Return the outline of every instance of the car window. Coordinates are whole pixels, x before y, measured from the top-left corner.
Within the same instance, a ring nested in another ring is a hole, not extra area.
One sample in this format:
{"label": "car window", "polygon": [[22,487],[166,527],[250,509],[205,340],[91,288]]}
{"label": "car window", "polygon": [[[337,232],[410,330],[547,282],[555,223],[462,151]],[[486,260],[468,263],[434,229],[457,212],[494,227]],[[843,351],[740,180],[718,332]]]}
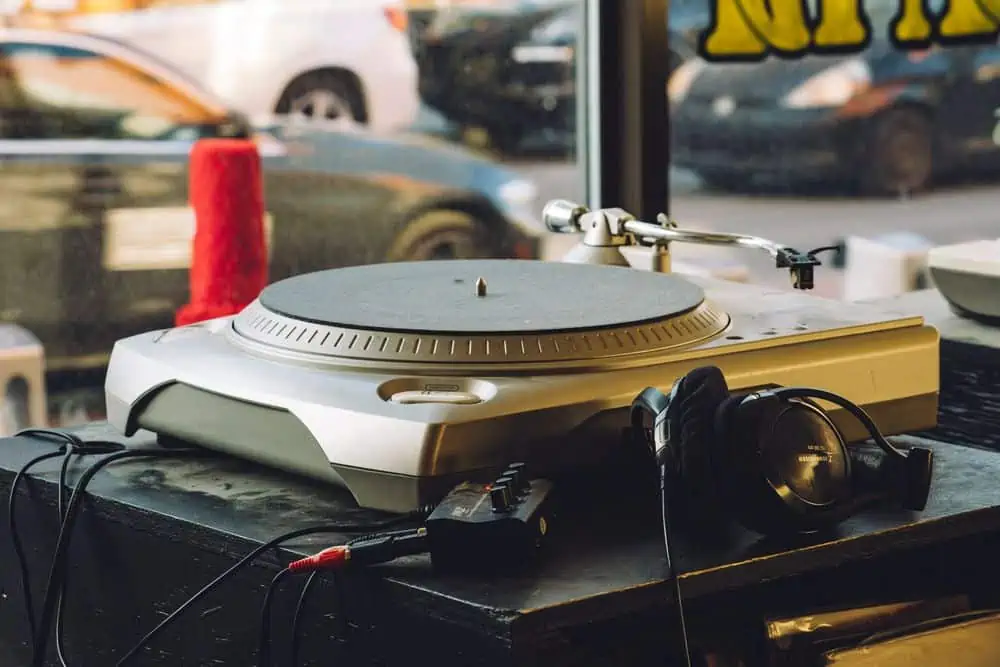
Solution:
{"label": "car window", "polygon": [[196,139],[221,120],[209,108],[160,80],[122,61],[84,49],[49,44],[9,43],[0,46],[0,55],[8,78],[6,98],[0,97],[5,117],[16,121],[19,127],[8,131],[8,135],[40,139]]}

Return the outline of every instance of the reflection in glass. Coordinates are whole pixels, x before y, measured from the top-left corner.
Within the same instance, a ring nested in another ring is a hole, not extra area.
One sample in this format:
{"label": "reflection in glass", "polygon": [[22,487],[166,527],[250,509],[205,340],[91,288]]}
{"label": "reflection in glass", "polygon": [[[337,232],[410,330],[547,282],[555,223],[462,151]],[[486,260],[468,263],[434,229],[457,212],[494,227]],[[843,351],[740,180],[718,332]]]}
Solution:
{"label": "reflection in glass", "polygon": [[114,339],[172,324],[175,310],[187,300],[192,238],[196,223],[187,201],[187,156],[193,142],[204,137],[250,137],[262,155],[271,281],[306,271],[364,263],[468,257],[555,257],[564,253],[540,225],[541,205],[555,197],[584,198],[583,178],[576,165],[577,97],[581,90],[583,0],[439,2],[333,2],[306,0],[115,0],[17,9],[0,38],[0,197],[9,204],[0,214],[0,245],[5,253],[0,276],[0,320],[25,326],[43,340],[50,372],[94,368],[97,381]]}
{"label": "reflection in glass", "polygon": [[[995,109],[1000,108],[1000,71],[997,45],[935,47],[908,51],[896,50],[888,40],[889,27],[900,7],[896,0],[865,0],[863,4],[872,25],[872,45],[856,55],[813,55],[791,60],[772,56],[759,63],[723,64],[701,62],[689,49],[709,23],[708,0],[684,0],[671,4],[668,20],[672,50],[682,61],[667,84],[671,110],[671,212],[678,220],[711,229],[759,235],[802,248],[867,239],[866,248],[880,247],[882,269],[914,276],[892,281],[916,287],[925,283],[919,268],[913,268],[918,247],[997,236],[994,210],[999,204],[1000,150]],[[737,261],[746,265],[752,279],[786,287],[764,264],[710,250],[705,261]],[[827,265],[817,273],[817,291],[836,298],[844,295],[844,271]],[[860,254],[842,256],[847,271],[867,273],[876,280]],[[931,13],[940,14],[945,3],[931,2]]]}

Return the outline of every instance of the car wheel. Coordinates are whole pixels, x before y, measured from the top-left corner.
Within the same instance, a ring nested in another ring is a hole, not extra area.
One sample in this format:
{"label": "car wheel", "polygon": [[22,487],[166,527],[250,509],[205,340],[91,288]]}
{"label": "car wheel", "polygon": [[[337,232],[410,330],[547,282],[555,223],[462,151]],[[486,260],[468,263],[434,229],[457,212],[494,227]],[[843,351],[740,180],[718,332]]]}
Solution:
{"label": "car wheel", "polygon": [[926,114],[914,109],[894,109],[881,116],[873,127],[870,144],[872,148],[863,175],[863,188],[868,194],[899,196],[921,191],[929,185],[933,174],[934,142],[932,124]]}
{"label": "car wheel", "polygon": [[344,126],[362,125],[367,124],[367,115],[364,99],[359,86],[350,74],[332,71],[319,71],[303,75],[293,81],[283,93],[276,109],[276,113],[315,122],[321,122]]}
{"label": "car wheel", "polygon": [[485,226],[466,214],[456,211],[433,211],[420,215],[410,222],[396,240],[388,255],[388,261],[412,261],[489,258],[496,255],[489,241]]}

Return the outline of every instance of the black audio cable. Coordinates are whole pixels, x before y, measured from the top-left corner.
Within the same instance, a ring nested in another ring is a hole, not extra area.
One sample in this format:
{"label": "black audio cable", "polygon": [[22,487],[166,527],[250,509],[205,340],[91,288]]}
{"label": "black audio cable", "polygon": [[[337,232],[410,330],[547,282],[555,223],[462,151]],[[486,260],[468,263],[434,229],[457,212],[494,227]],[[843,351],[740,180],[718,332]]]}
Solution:
{"label": "black audio cable", "polygon": [[321,570],[335,570],[351,564],[365,566],[387,562],[403,556],[425,553],[428,546],[426,529],[421,527],[361,535],[350,540],[344,544],[326,548],[312,555],[293,561],[276,575],[268,587],[262,604],[258,634],[257,667],[271,667],[271,606],[278,587],[288,575],[310,573],[301,593],[293,618],[292,631],[292,666],[297,664],[300,638],[299,628],[303,608],[315,576]]}
{"label": "black audio cable", "polygon": [[34,605],[27,560],[17,523],[16,508],[17,491],[27,478],[28,472],[37,465],[45,461],[63,456],[67,447],[63,444],[58,451],[49,452],[36,456],[23,465],[15,474],[9,491],[8,502],[7,522],[11,540],[19,570],[19,579],[28,625],[30,641],[33,647],[37,634],[37,626]]}
{"label": "black audio cable", "polygon": [[95,475],[108,465],[123,460],[148,458],[182,458],[204,456],[209,454],[206,450],[189,448],[162,449],[127,449],[108,454],[88,467],[81,476],[74,489],[66,508],[65,515],[62,520],[48,577],[45,594],[32,652],[32,667],[44,667],[47,654],[49,635],[52,630],[54,617],[58,611],[60,595],[65,585],[69,556],[69,548],[76,519],[79,513],[87,487]]}
{"label": "black audio cable", "polygon": [[[66,449],[60,468],[57,490],[57,514],[60,525],[65,517],[68,486],[68,473],[71,461],[78,450],[75,445],[69,445]],[[64,643],[63,630],[63,618],[65,611],[65,597],[66,581],[59,591],[55,617],[55,645],[57,657],[61,667],[69,667]]]}
{"label": "black audio cable", "polygon": [[[62,646],[61,631],[70,539],[87,486],[100,470],[117,461],[134,458],[179,458],[214,454],[205,450],[192,448],[136,449],[130,450],[120,443],[100,441],[85,441],[70,433],[56,430],[31,428],[21,431],[16,435],[59,440],[63,443],[58,450],[34,457],[19,470],[12,482],[8,507],[8,522],[21,573],[22,585],[33,651],[32,667],[44,666],[50,631],[55,623],[57,651],[65,667],[65,652]],[[60,529],[46,586],[46,592],[40,620],[36,620],[32,598],[26,557],[17,527],[14,509],[17,490],[26,479],[30,469],[39,463],[62,456],[63,460],[60,471],[57,501],[60,511]],[[120,667],[132,658],[187,609],[266,551],[296,538],[314,534],[369,533],[424,519],[429,507],[418,511],[385,519],[360,522],[344,521],[299,529],[279,536],[259,546],[204,587],[160,622],[115,664]],[[85,470],[67,502],[65,498],[69,487],[67,480],[70,461],[73,455],[106,455]]]}
{"label": "black audio cable", "polygon": [[[61,444],[58,450],[34,457],[19,469],[12,480],[8,502],[8,527],[19,570],[20,583],[29,630],[29,638],[33,647],[38,634],[27,560],[17,523],[16,508],[17,493],[20,486],[28,479],[27,475],[33,467],[49,459],[63,457],[58,480],[57,507],[60,524],[66,511],[67,480],[69,465],[74,455],[88,455],[106,453],[124,448],[119,443],[99,442],[86,443],[74,434],[52,429],[30,428],[19,431],[14,437],[24,436],[59,441]],[[61,633],[61,615],[64,607],[61,595],[56,617],[56,642],[60,663],[63,667],[67,667],[67,663]]]}
{"label": "black audio cable", "polygon": [[278,536],[258,546],[241,559],[202,588],[172,612],[144,636],[116,663],[116,667],[123,667],[184,612],[227,580],[249,565],[265,552],[292,540],[309,535],[326,534],[364,533],[387,528],[424,519],[426,510],[390,517],[381,521],[349,522],[332,523],[298,529]]}
{"label": "black audio cable", "polygon": [[271,667],[271,636],[271,607],[278,588],[284,580],[293,574],[292,570],[286,568],[279,571],[274,577],[268,586],[261,606],[260,621],[258,632],[257,667]]}
{"label": "black audio cable", "polygon": [[[291,630],[289,667],[298,667],[301,647],[301,626],[306,607],[321,571],[315,571],[310,573],[301,590],[293,615]],[[341,589],[336,579],[336,572],[330,573],[334,579],[335,594],[339,593]]]}

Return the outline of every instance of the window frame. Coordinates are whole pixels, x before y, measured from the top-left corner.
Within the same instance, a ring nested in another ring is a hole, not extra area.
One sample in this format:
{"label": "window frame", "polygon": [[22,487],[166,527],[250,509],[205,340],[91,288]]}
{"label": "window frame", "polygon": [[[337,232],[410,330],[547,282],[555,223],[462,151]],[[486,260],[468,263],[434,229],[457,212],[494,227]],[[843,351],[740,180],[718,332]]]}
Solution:
{"label": "window frame", "polygon": [[669,212],[669,125],[666,86],[669,70],[669,51],[667,43],[667,22],[668,0],[585,0],[585,24],[581,32],[585,65],[582,69],[582,95],[578,95],[581,147],[585,162],[586,189],[590,207],[620,207],[643,219],[652,220],[659,212]]}

